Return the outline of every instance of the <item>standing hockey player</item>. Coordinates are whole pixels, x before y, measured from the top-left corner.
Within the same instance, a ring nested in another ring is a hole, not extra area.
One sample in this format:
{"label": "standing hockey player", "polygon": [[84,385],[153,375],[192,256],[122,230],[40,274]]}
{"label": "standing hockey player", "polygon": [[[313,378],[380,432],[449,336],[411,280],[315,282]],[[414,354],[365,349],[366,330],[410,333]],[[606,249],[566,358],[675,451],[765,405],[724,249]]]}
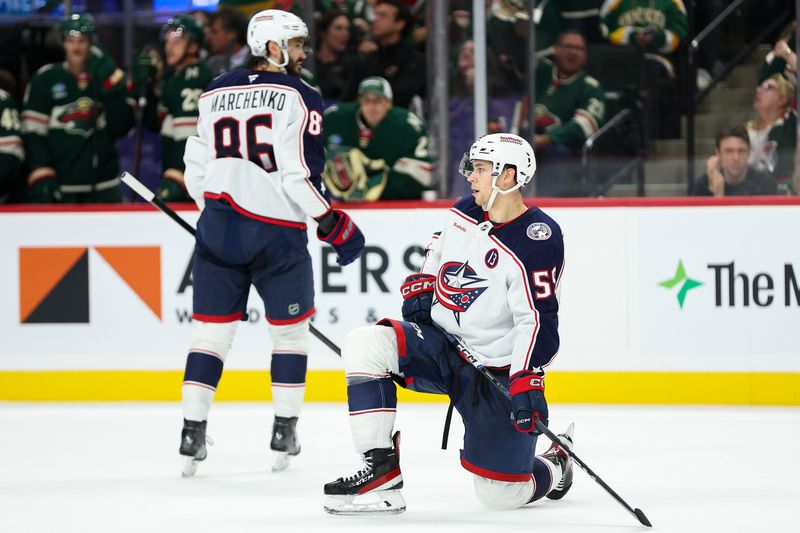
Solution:
{"label": "standing hockey player", "polygon": [[22,130],[29,173],[27,179],[29,201],[39,203],[62,202],[66,203],[117,202],[121,200],[118,157],[115,142],[116,138],[125,135],[134,124],[133,103],[127,90],[127,76],[115,64],[112,58],[96,42],[96,29],[93,17],[87,13],[70,15],[60,25],[66,61],[43,66],[31,79],[25,94],[22,118]]}
{"label": "standing hockey player", "polygon": [[[406,507],[399,490],[403,485],[399,462],[399,432],[392,436],[397,404],[394,379],[415,391],[448,395],[464,421],[465,433],[460,464],[473,474],[477,498],[488,508],[517,508],[541,498],[561,499],[572,486],[572,461],[564,451],[554,445],[542,455],[535,456],[536,434],[535,417],[547,424],[548,410],[544,392],[545,369],[554,359],[559,345],[557,292],[564,264],[563,235],[557,223],[537,207],[527,208],[520,189],[530,181],[536,169],[534,153],[528,142],[516,135],[501,133],[478,138],[462,161],[461,169],[472,189],[472,197],[464,197],[451,208],[444,231],[435,234],[420,273],[410,275],[402,286],[403,321],[384,319],[377,325],[353,329],[344,340],[342,352],[347,380],[351,430],[356,451],[364,455],[364,467],[355,474],[324,485],[325,510],[332,514],[399,513]],[[453,335],[483,357],[481,362],[511,391],[511,402],[452,346]],[[561,438],[572,443],[572,425]]]}
{"label": "standing hockey player", "polygon": [[275,417],[270,447],[274,453],[273,470],[286,469],[290,457],[301,452],[295,429],[305,390],[309,321],[314,312],[313,278],[307,244],[306,217],[317,220],[317,236],[335,248],[339,264],[346,265],[358,258],[365,244],[362,233],[346,213],[331,208],[320,182],[324,159],[321,137],[322,97],[298,78],[308,29],[300,18],[281,10],[267,10],[254,14],[248,25],[248,42],[253,56],[248,69],[226,73],[213,81],[199,100],[198,136],[189,137],[184,158],[186,187],[202,211],[198,222],[193,269],[193,330],[182,389],[182,403],[184,418],[180,454],[187,457],[184,475],[191,475],[206,456],[205,437],[207,416],[239,320],[243,320],[251,283],[263,299],[273,347],[271,363],[272,392]]}
{"label": "standing hockey player", "polygon": [[[164,201],[190,201],[184,182],[184,169],[183,156],[187,139],[197,133],[198,99],[213,77],[205,63],[198,59],[204,36],[203,31],[194,18],[188,15],[181,15],[168,20],[164,26],[162,36],[167,67],[156,95],[153,86],[147,88],[149,93],[144,113],[146,124],[152,131],[160,131],[161,145],[162,178],[157,194]],[[155,70],[154,57],[146,52],[137,57],[137,63]]]}

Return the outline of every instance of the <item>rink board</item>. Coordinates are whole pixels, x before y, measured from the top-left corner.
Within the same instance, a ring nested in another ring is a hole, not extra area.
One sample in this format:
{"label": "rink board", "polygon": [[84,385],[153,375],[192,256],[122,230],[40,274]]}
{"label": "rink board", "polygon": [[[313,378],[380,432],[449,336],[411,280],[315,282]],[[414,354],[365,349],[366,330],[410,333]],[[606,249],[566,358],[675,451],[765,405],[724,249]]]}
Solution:
{"label": "rink board", "polygon": [[[800,405],[800,355],[795,333],[800,315],[800,251],[795,234],[800,224],[800,202],[792,199],[707,200],[539,201],[560,224],[565,234],[567,260],[560,295],[561,352],[549,369],[549,400],[557,402],[622,403],[692,403]],[[0,272],[7,285],[0,303],[0,333],[5,342],[0,357],[0,400],[177,400],[189,331],[192,293],[189,273],[193,241],[177,224],[144,205],[126,208],[81,210],[4,208],[0,213]],[[401,279],[418,267],[432,230],[444,226],[447,203],[364,206],[351,212],[367,238],[367,251],[359,261],[342,269],[336,265],[334,255],[309,233],[315,273],[316,327],[337,344],[350,329],[386,316],[399,317]],[[241,322],[218,394],[220,400],[269,400],[268,374],[270,345],[262,307],[255,292],[251,293],[248,322]],[[345,400],[345,386],[339,358],[315,339],[310,349],[307,399],[323,401]],[[180,213],[194,224],[198,213],[190,208]],[[417,401],[437,401],[435,396],[407,394]]]}

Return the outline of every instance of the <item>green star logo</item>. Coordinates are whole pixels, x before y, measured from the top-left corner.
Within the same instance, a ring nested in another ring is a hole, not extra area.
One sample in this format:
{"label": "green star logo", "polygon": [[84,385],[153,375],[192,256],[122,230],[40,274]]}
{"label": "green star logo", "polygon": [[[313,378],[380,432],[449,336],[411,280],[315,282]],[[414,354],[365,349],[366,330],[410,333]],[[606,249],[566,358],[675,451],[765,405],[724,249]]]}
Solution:
{"label": "green star logo", "polygon": [[681,259],[679,262],[675,274],[671,279],[660,282],[659,285],[668,289],[671,289],[676,286],[681,285],[677,295],[677,299],[682,310],[684,303],[688,291],[703,285],[703,283],[687,276]]}

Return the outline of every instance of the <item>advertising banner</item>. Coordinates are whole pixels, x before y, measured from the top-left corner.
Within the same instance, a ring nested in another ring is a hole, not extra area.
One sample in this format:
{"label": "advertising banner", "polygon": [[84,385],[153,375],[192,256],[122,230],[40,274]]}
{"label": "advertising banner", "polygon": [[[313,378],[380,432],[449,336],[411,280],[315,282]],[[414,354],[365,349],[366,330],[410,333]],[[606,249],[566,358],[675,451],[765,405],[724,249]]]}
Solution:
{"label": "advertising banner", "polygon": [[[800,313],[800,250],[790,228],[800,228],[800,205],[658,206],[594,206],[588,203],[546,207],[565,233],[566,263],[560,289],[560,352],[549,371],[574,376],[604,373],[639,383],[638,373],[665,375],[672,373],[776,373],[796,384],[800,369],[796,327]],[[0,330],[5,346],[0,352],[0,371],[181,371],[189,341],[192,306],[191,265],[194,239],[167,217],[151,210],[127,209],[116,211],[0,212],[0,272],[6,285],[0,304]],[[321,244],[310,228],[309,239],[314,271],[315,327],[338,345],[350,329],[375,322],[379,317],[400,317],[400,285],[405,276],[419,268],[432,232],[443,228],[447,206],[441,203],[404,208],[359,208],[350,211],[367,238],[363,257],[347,267],[338,267],[333,250]],[[263,305],[255,291],[251,291],[246,321],[240,322],[226,370],[268,370],[271,348]],[[313,338],[308,369],[325,371],[341,369],[341,359]],[[194,225],[199,213],[189,209],[180,213]]]}

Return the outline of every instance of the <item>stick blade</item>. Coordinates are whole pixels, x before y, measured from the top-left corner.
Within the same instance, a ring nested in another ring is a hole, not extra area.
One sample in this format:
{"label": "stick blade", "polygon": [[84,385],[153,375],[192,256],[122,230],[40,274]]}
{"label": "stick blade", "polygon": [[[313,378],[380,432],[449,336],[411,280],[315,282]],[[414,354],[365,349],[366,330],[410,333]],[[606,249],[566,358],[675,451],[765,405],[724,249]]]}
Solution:
{"label": "stick blade", "polygon": [[639,521],[644,525],[648,527],[652,527],[652,525],[641,509],[635,507],[634,512]]}
{"label": "stick blade", "polygon": [[151,203],[156,195],[128,171],[124,171],[120,180],[133,190],[137,194],[147,201]]}

